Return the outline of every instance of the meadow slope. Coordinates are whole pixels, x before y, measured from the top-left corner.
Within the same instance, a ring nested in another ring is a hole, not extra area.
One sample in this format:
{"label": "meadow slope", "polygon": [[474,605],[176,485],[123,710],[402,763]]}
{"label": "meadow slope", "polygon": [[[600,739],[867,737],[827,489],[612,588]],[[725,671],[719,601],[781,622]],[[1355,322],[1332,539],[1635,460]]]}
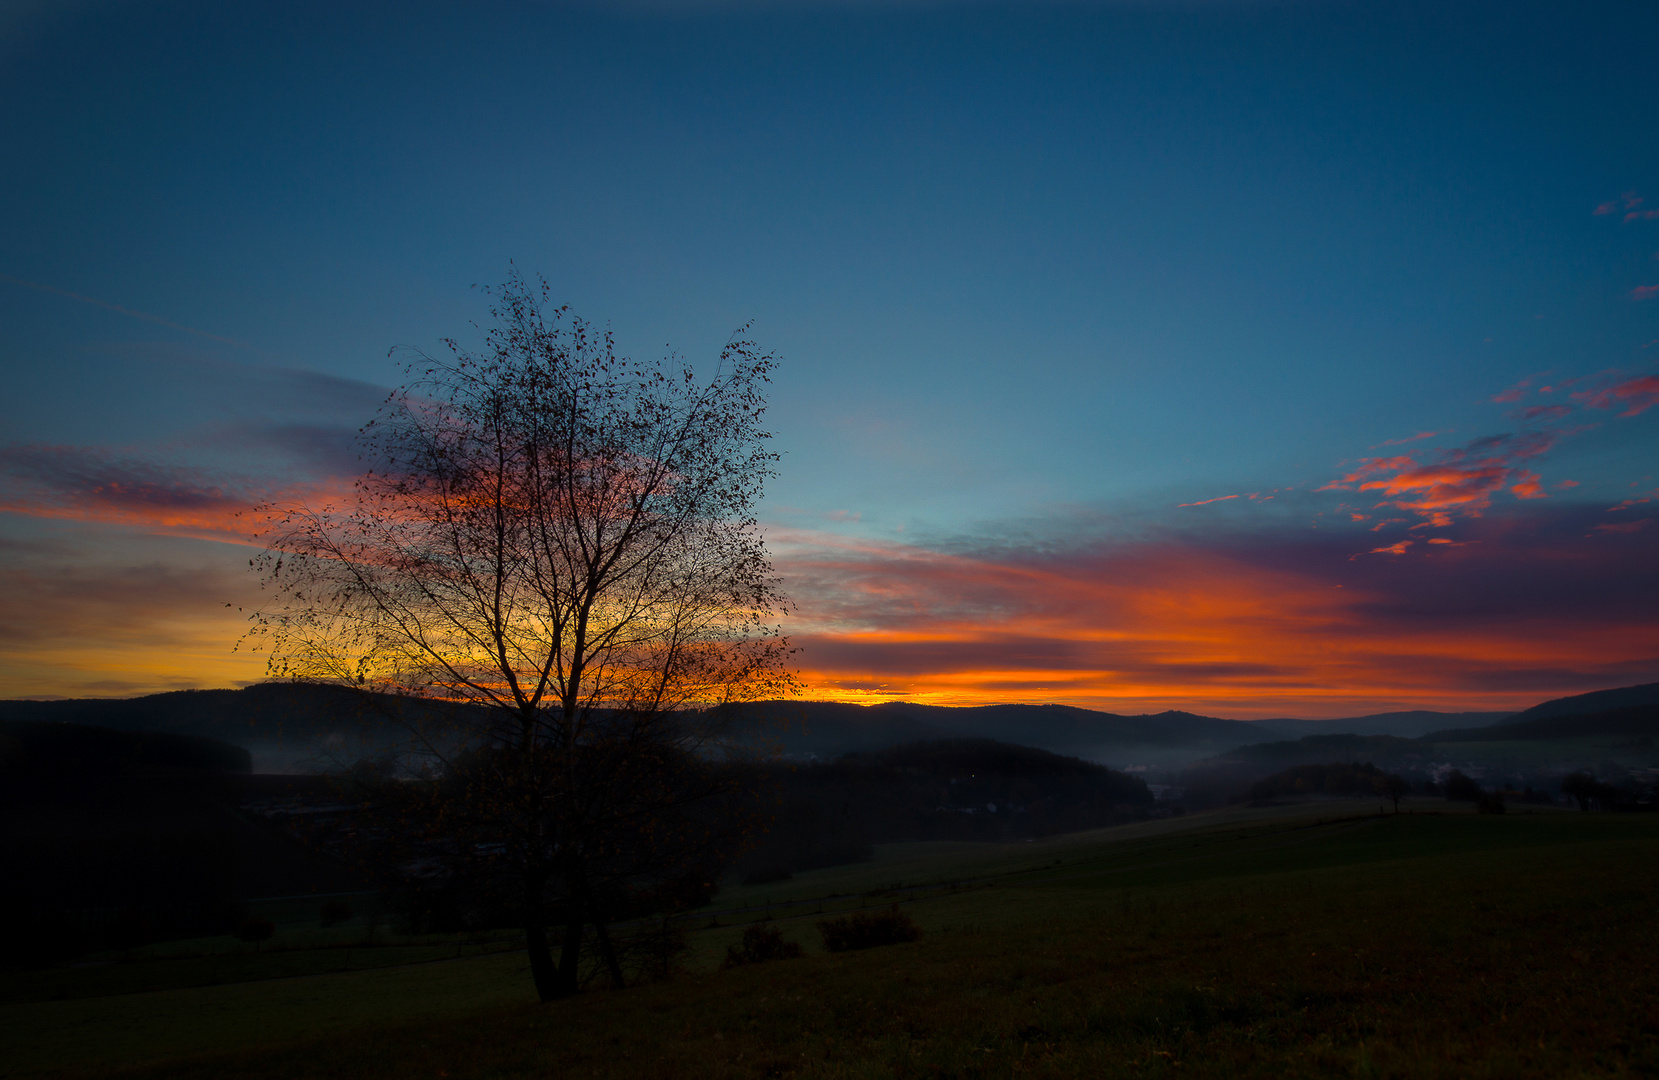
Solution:
{"label": "meadow slope", "polygon": [[[1385,1076],[1650,1075],[1659,1070],[1659,927],[1651,915],[1659,873],[1659,816],[1544,811],[1485,816],[1424,799],[1396,817],[1363,800],[1218,812],[1015,845],[888,845],[872,863],[813,872],[774,885],[728,889],[694,919],[688,970],[672,981],[540,1006],[516,951],[322,974],[297,974],[320,949],[266,953],[274,978],[259,980],[259,960],[242,960],[232,982],[191,986],[190,956],[60,971],[11,984],[0,1027],[4,1076],[497,1077],[756,1077]],[[812,925],[824,913],[898,902],[928,933],[919,943],[825,955]],[[718,959],[747,923],[766,917],[808,949],[803,958],[719,972]]]}

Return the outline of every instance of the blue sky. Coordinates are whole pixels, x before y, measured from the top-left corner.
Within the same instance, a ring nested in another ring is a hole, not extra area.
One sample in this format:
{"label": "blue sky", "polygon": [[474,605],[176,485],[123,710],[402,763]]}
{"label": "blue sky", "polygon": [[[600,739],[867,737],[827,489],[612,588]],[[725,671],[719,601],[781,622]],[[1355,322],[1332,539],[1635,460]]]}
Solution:
{"label": "blue sky", "polygon": [[[1288,536],[1349,521],[1345,553],[1403,562],[1428,554],[1426,528],[1457,544],[1525,515],[1593,516],[1654,490],[1655,418],[1639,381],[1658,369],[1659,233],[1659,71],[1651,61],[1659,10],[1639,4],[867,3],[405,5],[121,3],[20,6],[1,24],[0,353],[10,390],[0,405],[9,481],[0,530],[18,580],[57,596],[71,548],[78,568],[211,568],[227,600],[245,600],[238,546],[98,506],[113,474],[232,501],[350,471],[349,434],[397,377],[388,348],[474,334],[485,307],[470,285],[500,281],[514,264],[640,355],[672,348],[702,363],[738,325],[783,357],[771,417],[786,457],[763,514],[789,569],[855,550],[877,577],[937,555],[1009,564],[1185,538]],[[63,617],[49,650],[16,614],[0,693],[110,692],[237,680],[244,660],[208,663],[223,628],[156,589],[130,623],[176,626],[202,668],[155,675],[139,631],[113,644],[91,616]],[[842,694],[1248,706],[1251,685],[1187,695],[1094,657],[1086,694],[1049,681],[949,690],[899,672],[819,673]],[[1437,464],[1508,470],[1441,526],[1419,485],[1413,505],[1376,514],[1357,484]],[[1264,690],[1273,708],[1488,700],[1493,686],[1442,682],[1393,697],[1327,671],[1314,691]],[[849,580],[799,570],[804,639],[893,631],[876,605],[837,622]],[[1649,643],[1603,668],[1564,655],[1555,690],[1659,676],[1659,647]],[[1645,598],[1640,531],[1600,585]],[[1565,616],[1528,598],[1536,566],[1493,594],[1544,621]],[[1543,431],[1544,451],[1470,450],[1478,439]],[[1418,456],[1322,493],[1371,458]],[[1619,613],[1626,637],[1655,627]],[[1566,400],[1562,415],[1517,415]]]}

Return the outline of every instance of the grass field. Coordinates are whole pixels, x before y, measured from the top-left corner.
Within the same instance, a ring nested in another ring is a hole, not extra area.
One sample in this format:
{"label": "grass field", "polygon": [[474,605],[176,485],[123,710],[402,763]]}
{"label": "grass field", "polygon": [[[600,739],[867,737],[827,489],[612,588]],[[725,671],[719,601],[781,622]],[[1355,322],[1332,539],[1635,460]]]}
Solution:
{"label": "grass field", "polygon": [[[1659,1074],[1659,817],[1546,811],[1483,816],[1426,799],[1396,817],[1362,801],[1216,812],[1018,845],[887,845],[871,863],[816,872],[768,886],[726,889],[695,921],[689,969],[673,981],[544,1005],[534,1002],[524,959],[505,941],[451,939],[381,945],[353,944],[351,927],[328,939],[286,926],[265,950],[173,946],[172,955],[13,977],[0,1007],[0,1075],[334,1077],[614,1076],[723,1077],[1641,1076]],[[823,913],[899,902],[928,933],[920,942],[852,953],[823,954],[812,923]],[[719,972],[718,960],[747,923],[766,917],[808,950],[803,958]],[[344,953],[357,953],[356,970],[336,970]]]}

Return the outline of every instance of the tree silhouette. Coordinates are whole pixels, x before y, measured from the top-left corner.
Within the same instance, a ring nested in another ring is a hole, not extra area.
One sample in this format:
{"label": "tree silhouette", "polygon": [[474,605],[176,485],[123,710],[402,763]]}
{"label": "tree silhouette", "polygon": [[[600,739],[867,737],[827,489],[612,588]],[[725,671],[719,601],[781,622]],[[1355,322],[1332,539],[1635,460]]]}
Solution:
{"label": "tree silhouette", "polygon": [[1575,800],[1582,811],[1588,811],[1594,802],[1600,801],[1604,807],[1612,805],[1618,793],[1616,788],[1600,781],[1587,772],[1575,772],[1562,779],[1561,787],[1562,792]]}
{"label": "tree silhouette", "polygon": [[1391,799],[1395,813],[1398,813],[1400,799],[1410,791],[1410,784],[1405,778],[1397,774],[1391,774],[1381,779],[1380,792]]}
{"label": "tree silhouette", "polygon": [[[740,334],[727,344],[713,379],[700,381],[680,359],[641,364],[617,355],[611,336],[548,304],[546,283],[534,289],[516,274],[496,289],[484,350],[473,355],[449,339],[447,358],[405,351],[406,384],[391,395],[359,439],[367,469],[341,506],[268,507],[267,551],[254,562],[274,600],[256,616],[253,634],[269,649],[272,675],[416,695],[450,707],[412,711],[404,745],[434,767],[437,780],[411,788],[430,797],[430,806],[405,816],[448,838],[448,850],[514,883],[536,989],[544,1000],[575,991],[583,927],[592,926],[614,978],[622,978],[603,924],[663,896],[710,851],[709,803],[728,789],[733,772],[713,768],[733,706],[794,691],[776,621],[785,607],[752,511],[777,461],[761,423],[773,359]],[[544,928],[555,914],[565,927],[559,964],[554,966]]]}

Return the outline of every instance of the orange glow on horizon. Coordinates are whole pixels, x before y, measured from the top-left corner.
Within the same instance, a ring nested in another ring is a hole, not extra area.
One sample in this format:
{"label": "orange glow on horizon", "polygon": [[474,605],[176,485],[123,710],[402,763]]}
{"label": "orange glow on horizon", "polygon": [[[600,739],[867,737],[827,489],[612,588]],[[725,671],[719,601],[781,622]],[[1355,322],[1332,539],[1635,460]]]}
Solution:
{"label": "orange glow on horizon", "polygon": [[[1236,718],[1327,717],[1418,708],[1443,710],[1520,708],[1561,694],[1651,680],[1655,618],[1562,617],[1522,606],[1502,614],[1466,615],[1454,602],[1426,615],[1413,608],[1436,592],[1389,593],[1388,582],[1439,568],[1447,583],[1478,573],[1505,550],[1497,539],[1424,543],[1316,567],[1288,557],[1273,564],[1173,541],[1054,555],[945,553],[908,545],[795,531],[783,534],[776,566],[798,609],[784,629],[801,650],[794,659],[809,699],[870,704],[899,701],[946,705],[1065,704],[1125,714],[1179,710]],[[0,662],[0,696],[127,696],[188,687],[242,685],[265,677],[262,654],[231,651],[248,622],[229,602],[256,608],[259,594],[241,544],[169,540],[183,547],[169,578],[143,566],[108,568],[71,589],[60,580],[17,577],[5,605],[14,624],[29,630]],[[1599,557],[1599,550],[1551,551],[1516,565],[1528,575]]]}
{"label": "orange glow on horizon", "polygon": [[[794,635],[808,698],[868,704],[898,701],[937,704],[1055,703],[1131,714],[1175,709],[1239,718],[1338,716],[1411,709],[1470,710],[1517,708],[1587,688],[1579,683],[1540,685],[1530,671],[1608,671],[1603,686],[1642,680],[1617,673],[1652,662],[1651,637],[1625,623],[1565,625],[1546,616],[1472,619],[1388,619],[1389,598],[1356,584],[1342,587],[1315,575],[1268,569],[1176,544],[1118,551],[1091,564],[1017,565],[907,549],[882,559],[863,546],[798,555],[787,568],[814,583],[812,594],[799,599],[808,630]],[[1470,559],[1483,549],[1452,541],[1432,548],[1437,559]]]}

